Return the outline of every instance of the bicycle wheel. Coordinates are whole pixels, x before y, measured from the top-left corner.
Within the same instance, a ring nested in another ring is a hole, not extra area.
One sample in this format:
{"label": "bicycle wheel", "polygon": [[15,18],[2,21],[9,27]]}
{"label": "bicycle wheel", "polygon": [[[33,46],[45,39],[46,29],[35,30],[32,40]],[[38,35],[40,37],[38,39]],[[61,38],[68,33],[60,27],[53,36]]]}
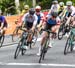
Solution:
{"label": "bicycle wheel", "polygon": [[34,40],[32,38],[32,42],[30,44],[30,49],[35,46],[35,45],[37,41],[38,36],[36,36]]}
{"label": "bicycle wheel", "polygon": [[66,55],[69,51],[70,48],[71,50],[70,39],[70,35],[69,38],[67,40],[64,51],[64,55]]}
{"label": "bicycle wheel", "polygon": [[60,26],[58,33],[58,38],[60,41],[63,37],[64,30],[62,29],[64,29],[63,26]]}
{"label": "bicycle wheel", "polygon": [[41,63],[41,60],[44,60],[45,55],[48,49],[49,39],[46,39],[43,46],[41,50],[41,55],[40,56],[39,63]]}
{"label": "bicycle wheel", "polygon": [[13,41],[18,41],[20,37],[20,33],[17,32],[19,32],[19,28],[16,28],[13,33],[12,36],[12,41],[15,42]]}
{"label": "bicycle wheel", "polygon": [[14,55],[14,59],[16,59],[18,56],[21,50],[22,44],[21,40],[20,42],[19,42]]}
{"label": "bicycle wheel", "polygon": [[5,36],[3,35],[1,36],[0,37],[0,46],[1,48],[4,41]]}
{"label": "bicycle wheel", "polygon": [[[23,56],[25,53],[26,51],[27,50],[22,48],[21,55]],[[25,47],[26,43],[26,41],[25,38],[22,42],[22,47],[24,45]]]}

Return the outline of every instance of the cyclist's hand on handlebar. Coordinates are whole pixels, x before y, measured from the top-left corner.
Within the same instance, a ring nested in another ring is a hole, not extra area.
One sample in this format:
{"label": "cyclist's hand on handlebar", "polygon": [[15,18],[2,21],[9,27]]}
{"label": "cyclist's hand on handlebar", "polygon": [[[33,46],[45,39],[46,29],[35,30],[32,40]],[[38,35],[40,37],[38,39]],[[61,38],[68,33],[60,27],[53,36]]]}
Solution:
{"label": "cyclist's hand on handlebar", "polygon": [[27,32],[28,31],[27,28],[22,28],[20,29]]}

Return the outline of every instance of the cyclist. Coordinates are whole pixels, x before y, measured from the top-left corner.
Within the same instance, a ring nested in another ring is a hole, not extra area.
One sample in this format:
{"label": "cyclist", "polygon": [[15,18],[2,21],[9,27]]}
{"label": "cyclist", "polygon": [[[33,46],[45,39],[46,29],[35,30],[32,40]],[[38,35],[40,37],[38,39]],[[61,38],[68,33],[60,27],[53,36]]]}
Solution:
{"label": "cyclist", "polygon": [[[69,25],[71,22],[70,21],[74,20],[72,19],[75,12],[75,8],[72,4],[72,1],[67,1],[66,4],[67,6],[65,10],[66,10],[65,18],[68,20],[66,21],[65,25]],[[69,32],[69,30],[66,30],[66,32]],[[67,33],[66,36],[68,36]]]}
{"label": "cyclist", "polygon": [[59,11],[59,7],[60,7],[57,0],[54,0],[50,10],[49,10],[48,14],[51,14],[51,12],[56,12],[54,11],[58,12]]}
{"label": "cyclist", "polygon": [[23,9],[21,15],[23,15],[29,11],[29,5],[25,5],[24,7],[24,11]]}
{"label": "cyclist", "polygon": [[35,9],[35,13],[37,16],[38,17],[37,26],[39,28],[43,25],[44,19],[44,15],[41,11],[41,6],[36,6]]}
{"label": "cyclist", "polygon": [[[34,32],[35,26],[36,28],[37,20],[38,19],[35,13],[35,9],[33,8],[31,8],[28,13],[24,14],[23,18],[22,19],[23,24],[22,29],[26,31],[32,30],[30,31]],[[32,41],[32,37],[31,37],[27,39],[27,43],[28,43]],[[29,49],[27,48],[29,47],[25,46],[26,49]]]}
{"label": "cyclist", "polygon": [[67,5],[66,10],[67,10],[66,12],[66,16],[67,20],[71,15],[72,17],[75,12],[75,8],[72,4],[72,1],[67,1],[66,4]]}
{"label": "cyclist", "polygon": [[[56,26],[59,22],[60,24],[60,18],[58,17],[58,13],[56,12],[52,12],[50,17],[49,15],[45,24],[46,25],[44,29],[47,30],[48,30],[54,31],[54,27],[56,31],[55,25]],[[45,39],[48,35],[47,31],[43,31],[42,36],[41,45],[39,51],[39,53],[36,55],[40,55],[40,53],[43,43],[44,43]],[[50,43],[49,47],[52,47],[52,44]]]}
{"label": "cyclist", "polygon": [[16,20],[17,27],[20,27],[22,24],[22,19],[23,15],[29,11],[29,5],[25,5],[24,7],[24,11],[23,9],[21,15],[20,13],[20,18]]}
{"label": "cyclist", "polygon": [[2,11],[0,9],[0,34],[4,34],[7,27],[7,22],[4,16],[3,15]]}
{"label": "cyclist", "polygon": [[64,2],[60,2],[59,4],[60,8],[59,7],[58,15],[61,16],[59,17],[64,16],[65,12],[66,12],[65,8],[67,7],[65,5],[64,7]]}

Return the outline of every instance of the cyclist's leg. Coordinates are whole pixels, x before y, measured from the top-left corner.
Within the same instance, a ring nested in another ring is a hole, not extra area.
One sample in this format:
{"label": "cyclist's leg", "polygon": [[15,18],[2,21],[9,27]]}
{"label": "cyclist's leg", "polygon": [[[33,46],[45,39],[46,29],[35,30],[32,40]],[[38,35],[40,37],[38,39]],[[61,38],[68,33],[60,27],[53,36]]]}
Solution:
{"label": "cyclist's leg", "polygon": [[[41,51],[42,48],[45,42],[45,38],[47,38],[48,34],[48,32],[47,31],[43,31],[42,36],[41,42],[41,46],[39,46],[39,53],[38,51],[37,55],[40,55]],[[44,30],[52,29],[51,28],[52,26],[47,23],[46,24]]]}
{"label": "cyclist's leg", "polygon": [[33,24],[31,23],[29,23],[27,29],[29,31],[30,31],[28,35],[27,42],[28,45],[32,40],[33,35],[34,31],[34,28],[32,32],[31,30],[33,26]]}
{"label": "cyclist's leg", "polygon": [[0,31],[1,35],[5,34],[6,28],[7,27],[3,27]]}
{"label": "cyclist's leg", "polygon": [[74,15],[71,19],[72,26],[75,26],[75,17]]}

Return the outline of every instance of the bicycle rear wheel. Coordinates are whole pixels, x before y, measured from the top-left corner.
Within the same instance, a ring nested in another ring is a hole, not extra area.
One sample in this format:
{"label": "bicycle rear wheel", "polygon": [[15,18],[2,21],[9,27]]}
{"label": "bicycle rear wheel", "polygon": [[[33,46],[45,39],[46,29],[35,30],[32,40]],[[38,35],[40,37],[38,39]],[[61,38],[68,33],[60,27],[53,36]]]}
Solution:
{"label": "bicycle rear wheel", "polygon": [[1,48],[4,41],[5,36],[3,35],[1,36],[0,37],[0,46]]}
{"label": "bicycle rear wheel", "polygon": [[35,46],[35,45],[37,41],[38,36],[37,35],[35,39],[32,39],[32,42],[30,44],[30,49]]}
{"label": "bicycle rear wheel", "polygon": [[12,41],[15,42],[13,41],[18,41],[20,37],[19,28],[16,28],[13,33],[12,36]]}

